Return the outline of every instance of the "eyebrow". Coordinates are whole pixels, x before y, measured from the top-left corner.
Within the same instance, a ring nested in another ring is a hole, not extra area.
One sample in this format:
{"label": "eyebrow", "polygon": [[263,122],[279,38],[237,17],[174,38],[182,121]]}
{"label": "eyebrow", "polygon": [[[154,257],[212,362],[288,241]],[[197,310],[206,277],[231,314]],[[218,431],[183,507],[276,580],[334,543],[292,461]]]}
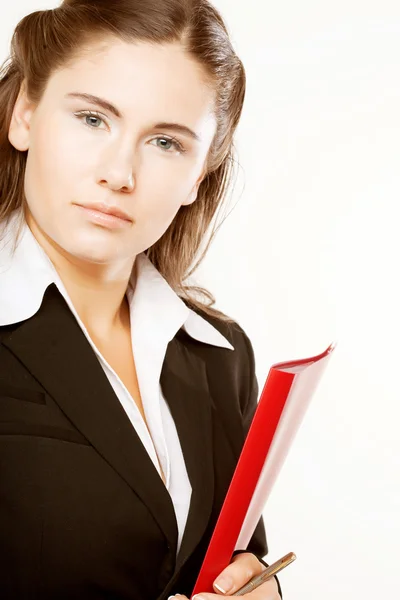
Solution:
{"label": "eyebrow", "polygon": [[[122,119],[123,115],[118,108],[108,101],[92,94],[76,92],[72,92],[65,95],[66,98],[82,99],[91,104],[99,106],[115,115],[118,118]],[[200,142],[201,140],[200,136],[187,126],[182,124],[170,122],[162,122],[154,124],[154,129],[160,129],[177,131],[188,136],[197,141]]]}

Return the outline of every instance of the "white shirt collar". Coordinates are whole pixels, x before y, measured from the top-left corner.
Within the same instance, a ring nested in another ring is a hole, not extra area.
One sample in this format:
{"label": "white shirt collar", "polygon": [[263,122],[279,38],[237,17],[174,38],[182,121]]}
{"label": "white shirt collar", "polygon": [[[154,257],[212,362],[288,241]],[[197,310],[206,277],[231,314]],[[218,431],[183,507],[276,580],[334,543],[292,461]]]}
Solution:
{"label": "white shirt collar", "polygon": [[[21,322],[33,316],[40,308],[45,291],[50,284],[55,283],[62,295],[66,297],[67,293],[52,263],[30,230],[27,224],[23,223],[18,245],[13,253],[13,244],[22,213],[15,212],[0,232],[0,326]],[[127,291],[133,328],[140,328],[144,336],[150,343],[154,335],[168,343],[182,326],[190,336],[201,342],[233,350],[235,349],[224,336],[205,319],[189,308],[170,286],[143,252],[136,257],[137,271],[136,285],[133,291],[134,279],[133,275]]]}

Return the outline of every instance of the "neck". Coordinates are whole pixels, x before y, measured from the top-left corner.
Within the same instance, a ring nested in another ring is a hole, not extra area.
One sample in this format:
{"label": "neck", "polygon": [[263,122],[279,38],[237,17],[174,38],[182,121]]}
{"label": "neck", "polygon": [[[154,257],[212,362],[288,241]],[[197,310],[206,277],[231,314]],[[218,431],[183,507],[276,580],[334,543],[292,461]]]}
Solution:
{"label": "neck", "polygon": [[97,264],[82,260],[69,254],[59,247],[41,231],[33,220],[27,217],[27,223],[38,242],[42,247],[53,264],[79,316],[89,333],[93,334],[97,339],[106,341],[118,330],[130,328],[129,309],[126,293],[134,264],[134,260],[117,265],[113,264]]}

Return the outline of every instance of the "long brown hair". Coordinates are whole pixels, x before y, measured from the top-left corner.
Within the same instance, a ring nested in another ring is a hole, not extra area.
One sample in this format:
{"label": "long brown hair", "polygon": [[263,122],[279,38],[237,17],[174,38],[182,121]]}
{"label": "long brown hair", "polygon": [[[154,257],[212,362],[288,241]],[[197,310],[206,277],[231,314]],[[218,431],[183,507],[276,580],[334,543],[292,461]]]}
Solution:
{"label": "long brown hair", "polygon": [[[241,114],[244,100],[246,79],[243,65],[233,49],[226,26],[219,12],[206,0],[95,0],[64,0],[57,9],[37,11],[27,15],[17,24],[11,43],[10,55],[0,69],[0,223],[8,218],[13,211],[24,204],[24,178],[27,152],[20,152],[13,147],[7,138],[13,110],[22,82],[26,85],[27,94],[32,102],[39,103],[52,73],[74,61],[91,41],[110,35],[127,42],[146,42],[156,44],[180,42],[188,54],[202,66],[207,80],[216,92],[215,111],[218,127],[208,155],[206,174],[200,185],[196,201],[188,206],[182,206],[163,236],[146,251],[147,256],[179,296],[191,307],[227,322],[234,320],[211,306],[216,302],[214,296],[205,289],[183,283],[197,268],[203,259],[218,229],[215,225],[199,258],[196,258],[217,210],[223,206],[235,172],[235,165],[233,136]],[[194,294],[200,294],[210,301],[206,304]]]}

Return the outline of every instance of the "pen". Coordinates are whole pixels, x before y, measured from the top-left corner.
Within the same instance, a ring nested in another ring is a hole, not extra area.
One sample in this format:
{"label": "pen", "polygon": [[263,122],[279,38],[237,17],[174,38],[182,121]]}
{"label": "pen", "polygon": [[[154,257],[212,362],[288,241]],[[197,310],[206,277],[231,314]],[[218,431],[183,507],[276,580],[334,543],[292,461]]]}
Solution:
{"label": "pen", "polygon": [[241,596],[252,591],[283,569],[296,559],[296,555],[292,552],[291,552],[286,555],[268,567],[259,574],[255,576],[247,583],[233,594],[233,596]]}

